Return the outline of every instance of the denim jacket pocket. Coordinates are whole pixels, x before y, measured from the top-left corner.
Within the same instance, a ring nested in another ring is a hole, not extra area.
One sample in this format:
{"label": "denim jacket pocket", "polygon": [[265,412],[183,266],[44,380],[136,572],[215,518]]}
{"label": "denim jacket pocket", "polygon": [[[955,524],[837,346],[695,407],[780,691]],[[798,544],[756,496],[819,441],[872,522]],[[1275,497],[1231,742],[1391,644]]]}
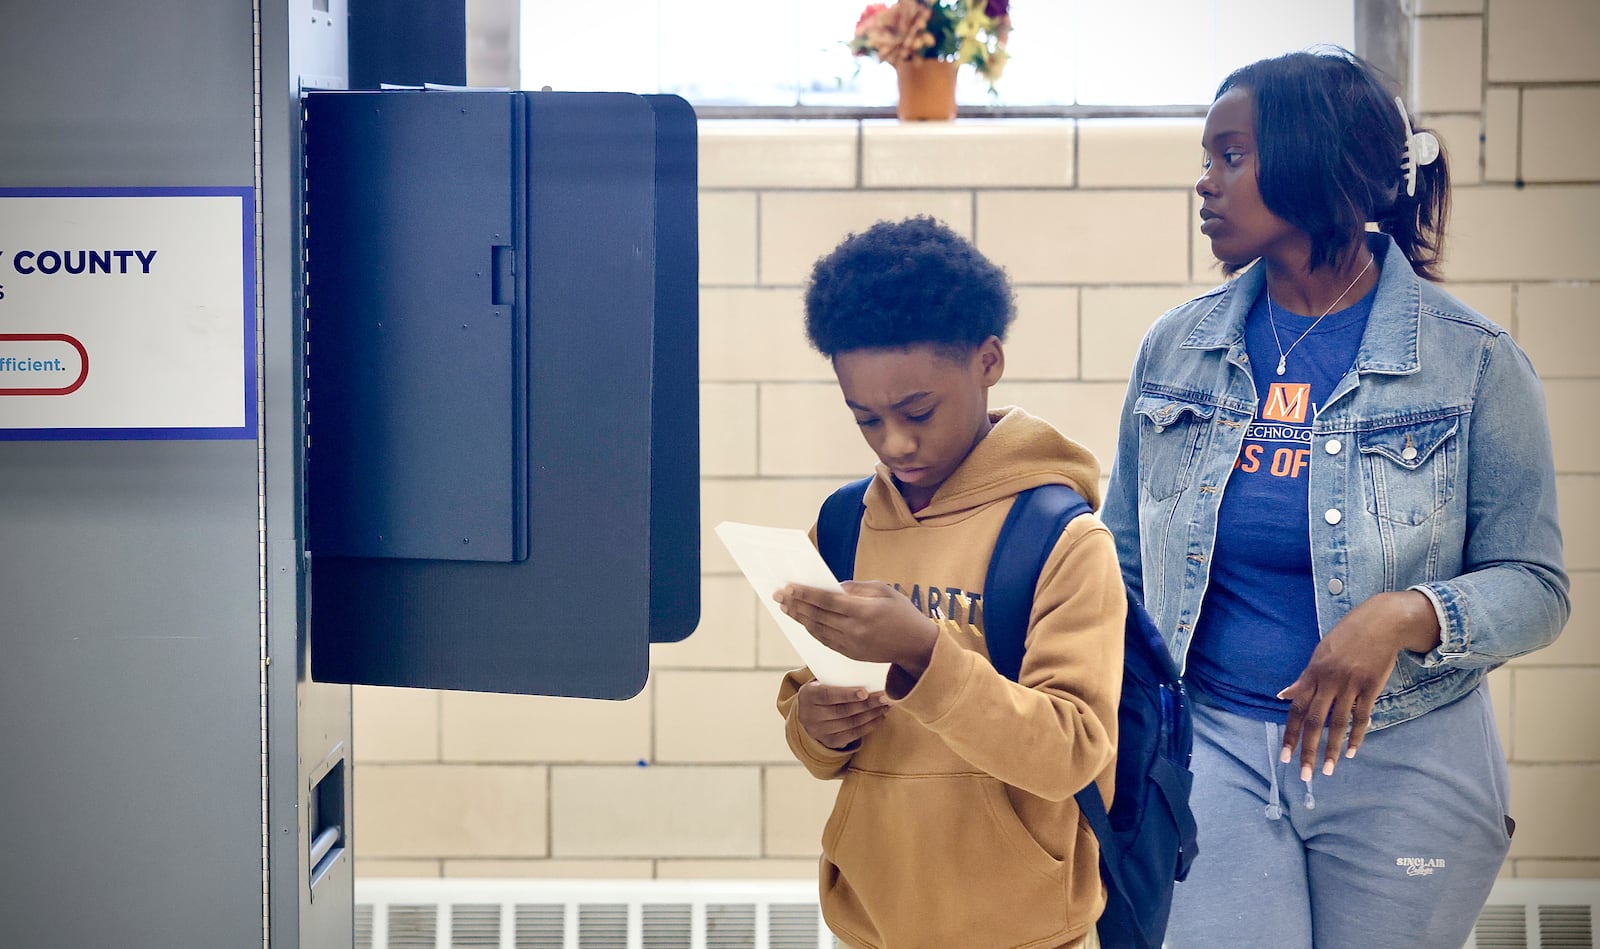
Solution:
{"label": "denim jacket pocket", "polygon": [[1451,414],[1419,419],[1414,417],[1363,432],[1359,438],[1366,492],[1366,509],[1381,520],[1408,526],[1420,525],[1444,507],[1454,496],[1458,474],[1460,414]]}
{"label": "denim jacket pocket", "polygon": [[1216,410],[1215,406],[1160,393],[1144,393],[1135,401],[1134,414],[1139,421],[1139,480],[1142,490],[1153,499],[1162,500],[1177,494],[1187,483],[1201,446]]}

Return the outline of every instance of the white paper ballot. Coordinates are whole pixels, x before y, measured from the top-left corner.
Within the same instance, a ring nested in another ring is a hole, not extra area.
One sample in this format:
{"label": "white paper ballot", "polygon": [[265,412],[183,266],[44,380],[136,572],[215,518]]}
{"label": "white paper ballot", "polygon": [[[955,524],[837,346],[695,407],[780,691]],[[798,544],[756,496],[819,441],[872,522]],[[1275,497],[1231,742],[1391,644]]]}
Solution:
{"label": "white paper ballot", "polygon": [[884,690],[889,664],[858,661],[840,654],[811,636],[802,624],[785,614],[772,597],[777,591],[791,583],[831,590],[842,589],[804,531],[724,521],[716,526],[716,532],[787,638],[819,681],[827,685],[862,686],[873,692]]}

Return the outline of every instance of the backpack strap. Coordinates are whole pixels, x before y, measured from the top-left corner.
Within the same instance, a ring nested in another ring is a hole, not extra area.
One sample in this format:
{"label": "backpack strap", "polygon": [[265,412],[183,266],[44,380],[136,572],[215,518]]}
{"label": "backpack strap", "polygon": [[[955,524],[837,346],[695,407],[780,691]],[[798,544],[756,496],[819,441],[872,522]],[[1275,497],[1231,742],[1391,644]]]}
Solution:
{"label": "backpack strap", "polygon": [[1125,880],[1121,869],[1124,859],[1120,846],[1120,839],[1113,830],[1107,810],[1097,782],[1092,781],[1073,796],[1081,813],[1092,829],[1099,848],[1099,863],[1102,876],[1109,885],[1109,892],[1124,894],[1133,892]]}
{"label": "backpack strap", "polygon": [[985,639],[993,667],[1015,682],[1019,677],[1035,591],[1042,569],[1067,523],[1077,515],[1091,511],[1089,504],[1075,490],[1063,484],[1045,484],[1021,492],[1016,497],[998,534],[985,581],[982,610]]}
{"label": "backpack strap", "polygon": [[856,550],[865,509],[865,495],[875,476],[870,476],[846,484],[835,490],[823,503],[819,512],[817,526],[817,543],[819,551],[836,578],[842,582],[853,577]]}
{"label": "backpack strap", "polygon": [[[1067,485],[1047,484],[1019,493],[998,535],[985,584],[983,610],[985,634],[994,667],[1014,682],[1019,677],[1033,600],[1040,574],[1062,531],[1073,518],[1092,510],[1087,501]],[[1116,892],[1129,892],[1121,873],[1122,860],[1098,784],[1091,782],[1074,797],[1101,846],[1101,871],[1110,878]]]}

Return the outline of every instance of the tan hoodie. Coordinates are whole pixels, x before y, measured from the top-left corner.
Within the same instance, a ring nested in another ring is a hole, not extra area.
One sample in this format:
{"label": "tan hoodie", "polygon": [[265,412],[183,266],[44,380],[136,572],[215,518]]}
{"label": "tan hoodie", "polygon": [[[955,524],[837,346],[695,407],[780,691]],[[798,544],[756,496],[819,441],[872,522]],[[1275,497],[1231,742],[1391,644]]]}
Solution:
{"label": "tan hoodie", "polygon": [[811,739],[797,722],[795,693],[812,675],[805,668],[786,675],[777,700],[791,750],[815,777],[843,779],[822,838],[820,897],[826,922],[844,941],[864,949],[1059,947],[1074,944],[1092,928],[1104,904],[1095,839],[1072,797],[1093,780],[1110,803],[1126,602],[1111,535],[1094,515],[1070,522],[1045,564],[1035,596],[1019,684],[1006,680],[988,661],[981,626],[981,596],[990,554],[1015,494],[1042,483],[1067,483],[1098,507],[1098,466],[1092,454],[1040,420],[1014,408],[990,413],[997,423],[921,511],[913,515],[881,465],[868,493],[854,576],[894,583],[938,623],[941,630],[926,672],[854,751],[835,751]]}

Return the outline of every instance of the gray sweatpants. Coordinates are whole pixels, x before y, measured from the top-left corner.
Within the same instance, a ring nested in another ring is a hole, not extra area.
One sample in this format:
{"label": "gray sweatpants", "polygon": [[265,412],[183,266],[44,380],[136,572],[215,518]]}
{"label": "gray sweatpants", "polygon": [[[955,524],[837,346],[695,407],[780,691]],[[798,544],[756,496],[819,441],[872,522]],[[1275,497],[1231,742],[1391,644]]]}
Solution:
{"label": "gray sweatpants", "polygon": [[1310,784],[1299,781],[1300,762],[1278,763],[1283,727],[1203,706],[1196,707],[1193,805],[1199,829],[1199,853],[1187,881],[1177,884],[1167,940],[1168,949],[1330,949],[1460,949],[1470,933],[1509,848],[1507,771],[1486,685],[1462,699],[1404,723],[1368,734],[1355,759],[1340,759],[1332,777],[1316,772]]}

